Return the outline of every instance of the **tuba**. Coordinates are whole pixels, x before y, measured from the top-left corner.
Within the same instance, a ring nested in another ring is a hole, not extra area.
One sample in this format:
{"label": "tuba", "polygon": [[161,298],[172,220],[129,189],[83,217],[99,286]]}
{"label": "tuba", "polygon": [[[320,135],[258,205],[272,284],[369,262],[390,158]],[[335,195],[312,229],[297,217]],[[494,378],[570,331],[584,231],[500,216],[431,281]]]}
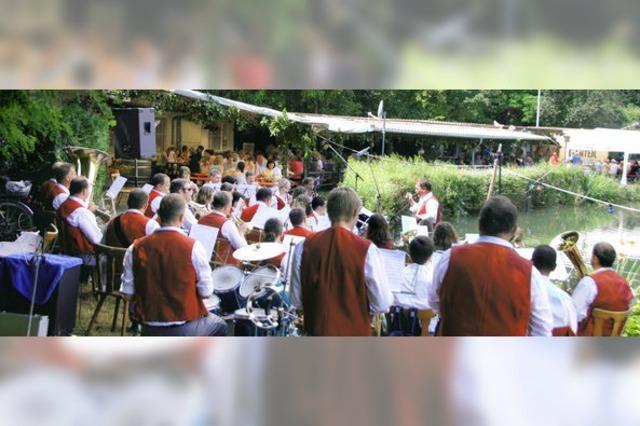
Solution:
{"label": "tuba", "polygon": [[[63,149],[74,158],[76,170],[78,174],[87,178],[93,188],[95,183],[100,165],[104,163],[104,161],[111,157],[108,153],[97,149],[74,146],[70,146]],[[97,209],[94,213],[107,223],[111,217],[108,211],[101,209]],[[91,200],[93,193],[90,197]]]}
{"label": "tuba", "polygon": [[568,231],[560,234],[559,238],[560,240],[555,250],[562,252],[567,256],[578,272],[579,278],[582,278],[589,274],[588,268],[583,259],[578,248],[578,241],[581,235],[576,231]]}

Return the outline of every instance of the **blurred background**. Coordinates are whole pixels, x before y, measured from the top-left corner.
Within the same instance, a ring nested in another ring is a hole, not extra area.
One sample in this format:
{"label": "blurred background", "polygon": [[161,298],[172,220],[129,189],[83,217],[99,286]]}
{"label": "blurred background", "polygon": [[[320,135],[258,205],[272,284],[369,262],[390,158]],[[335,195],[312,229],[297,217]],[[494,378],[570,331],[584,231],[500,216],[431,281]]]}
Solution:
{"label": "blurred background", "polygon": [[636,71],[640,62],[640,29],[638,25],[640,3],[629,0],[603,2],[599,0],[470,0],[462,1],[440,0],[285,0],[262,2],[223,0],[140,0],[133,2],[122,0],[0,0],[0,81],[3,88],[328,88],[503,88],[636,88]]}

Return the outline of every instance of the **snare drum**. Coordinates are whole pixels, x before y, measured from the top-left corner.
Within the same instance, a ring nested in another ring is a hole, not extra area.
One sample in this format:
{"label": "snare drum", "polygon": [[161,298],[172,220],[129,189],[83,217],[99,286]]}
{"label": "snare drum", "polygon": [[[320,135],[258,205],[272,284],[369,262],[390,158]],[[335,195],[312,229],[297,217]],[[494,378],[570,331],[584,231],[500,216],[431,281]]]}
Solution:
{"label": "snare drum", "polygon": [[[247,276],[240,286],[238,293],[243,304],[245,304],[248,297],[257,289],[261,289],[268,286],[274,288],[279,284],[280,278],[280,273],[279,269],[271,265],[267,265],[256,269]],[[257,300],[257,306],[264,308],[262,299],[261,298]],[[279,304],[274,304],[274,306],[280,306],[280,302]]]}
{"label": "snare drum", "polygon": [[237,292],[242,282],[244,275],[243,270],[231,265],[225,265],[217,268],[212,271],[212,275],[214,290],[214,294],[220,299],[219,307],[221,313],[231,313],[243,306],[241,301],[238,296]]}

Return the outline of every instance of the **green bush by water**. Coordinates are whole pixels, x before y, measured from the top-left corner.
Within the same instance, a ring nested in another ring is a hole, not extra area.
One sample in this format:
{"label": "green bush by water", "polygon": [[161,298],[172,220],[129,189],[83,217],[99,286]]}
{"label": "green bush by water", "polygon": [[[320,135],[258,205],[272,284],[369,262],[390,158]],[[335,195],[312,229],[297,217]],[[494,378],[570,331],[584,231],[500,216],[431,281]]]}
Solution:
{"label": "green bush by water", "polygon": [[[350,166],[365,179],[358,181],[357,191],[368,208],[375,209],[377,204],[375,184],[371,174],[375,174],[380,188],[382,212],[387,215],[396,216],[402,211],[406,212],[407,204],[403,196],[408,192],[414,192],[415,181],[423,177],[429,178],[433,185],[433,191],[443,207],[445,218],[457,217],[478,212],[486,198],[491,176],[491,169],[480,169],[462,168],[442,163],[431,163],[419,158],[408,159],[398,156],[390,156],[383,159],[370,162],[350,160]],[[640,201],[640,185],[620,186],[618,181],[604,175],[588,175],[579,167],[552,166],[542,163],[532,167],[502,167],[502,194],[508,197],[522,209],[528,202],[533,207],[552,207],[560,205],[577,205],[586,202],[583,198],[574,196],[544,187],[540,190],[536,189],[532,182],[514,175],[510,171],[534,180],[543,177],[542,182],[608,202],[626,204]],[[355,188],[355,174],[350,168],[346,171],[343,184]],[[494,195],[498,191],[496,178],[496,188]]]}

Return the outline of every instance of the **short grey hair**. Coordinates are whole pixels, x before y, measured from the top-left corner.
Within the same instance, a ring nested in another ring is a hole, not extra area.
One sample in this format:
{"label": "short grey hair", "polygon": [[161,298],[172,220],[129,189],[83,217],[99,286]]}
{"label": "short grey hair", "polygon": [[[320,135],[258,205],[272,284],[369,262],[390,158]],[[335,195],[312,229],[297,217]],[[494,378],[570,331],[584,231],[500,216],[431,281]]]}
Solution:
{"label": "short grey hair", "polygon": [[214,194],[213,199],[212,205],[214,209],[219,210],[228,206],[232,205],[232,196],[230,192],[224,191],[219,191]]}
{"label": "short grey hair", "polygon": [[165,223],[175,221],[182,214],[183,214],[186,208],[186,202],[183,197],[177,194],[166,194],[162,199],[159,207],[157,212],[161,222]]}

